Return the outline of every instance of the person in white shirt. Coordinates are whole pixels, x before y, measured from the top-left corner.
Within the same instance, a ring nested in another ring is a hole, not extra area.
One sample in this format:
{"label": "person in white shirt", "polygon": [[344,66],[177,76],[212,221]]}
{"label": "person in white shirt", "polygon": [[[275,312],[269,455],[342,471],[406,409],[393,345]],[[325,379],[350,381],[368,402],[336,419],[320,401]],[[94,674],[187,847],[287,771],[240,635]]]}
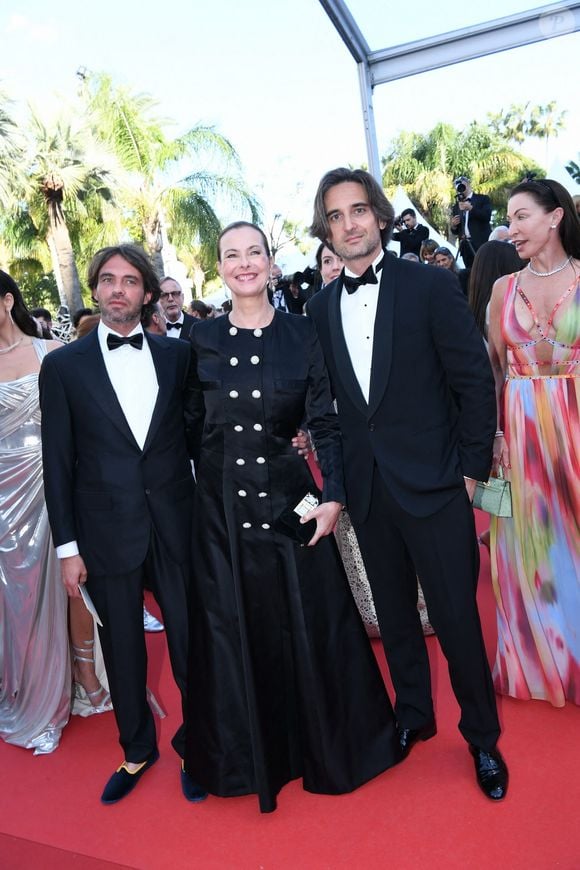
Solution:
{"label": "person in white shirt", "polygon": [[[155,727],[146,696],[147,657],[143,631],[143,590],[146,583],[151,588],[163,615],[173,673],[185,706],[188,631],[187,598],[190,570],[191,513],[194,486],[189,455],[186,424],[190,371],[190,345],[143,332],[141,321],[144,307],[159,300],[159,281],[144,251],[133,245],[120,245],[99,250],[89,265],[88,283],[102,312],[98,329],[45,357],[39,379],[42,416],[43,459],[47,510],[64,584],[69,597],[77,598],[84,583],[103,624],[99,631],[124,761],[107,783],[100,800],[112,804],[126,796],[158,758]],[[181,769],[183,795],[190,801],[202,800],[205,795]],[[182,722],[172,742],[177,753],[183,758],[186,726]]]}
{"label": "person in white shirt", "polygon": [[160,294],[159,301],[166,318],[166,333],[169,338],[176,338],[189,341],[189,334],[196,321],[193,316],[183,311],[184,293],[179,283],[173,277],[167,276],[160,281]]}

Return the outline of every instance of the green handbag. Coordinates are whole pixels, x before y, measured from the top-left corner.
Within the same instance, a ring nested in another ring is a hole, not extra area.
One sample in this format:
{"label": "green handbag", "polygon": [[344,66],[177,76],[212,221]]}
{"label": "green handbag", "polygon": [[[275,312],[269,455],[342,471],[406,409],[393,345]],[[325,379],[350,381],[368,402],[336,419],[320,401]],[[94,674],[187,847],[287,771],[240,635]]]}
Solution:
{"label": "green handbag", "polygon": [[487,482],[477,482],[473,501],[473,506],[490,514],[500,517],[512,517],[512,509],[511,486],[509,481],[504,479],[503,475],[503,471],[500,464],[497,477],[490,477]]}

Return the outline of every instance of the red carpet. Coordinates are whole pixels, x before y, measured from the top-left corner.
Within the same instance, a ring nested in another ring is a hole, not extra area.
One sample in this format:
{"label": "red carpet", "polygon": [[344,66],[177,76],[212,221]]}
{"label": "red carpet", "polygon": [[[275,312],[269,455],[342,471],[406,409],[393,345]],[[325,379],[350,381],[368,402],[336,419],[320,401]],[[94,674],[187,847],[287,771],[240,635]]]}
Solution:
{"label": "red carpet", "polygon": [[[194,868],[234,870],[282,870],[300,867],[315,870],[392,868],[396,870],[485,870],[494,866],[511,870],[580,870],[580,709],[571,705],[556,710],[544,703],[499,699],[504,735],[500,744],[510,766],[510,791],[505,802],[496,805],[486,800],[476,787],[472,761],[457,730],[458,710],[449,686],[446,666],[434,638],[428,640],[432,663],[439,733],[434,739],[415,748],[406,762],[350,795],[335,797],[309,795],[295,781],[281,792],[275,814],[260,816],[256,798],[209,799],[199,806],[186,803],[180,792],[178,761],[169,744],[177,719],[178,697],[171,680],[164,636],[149,636],[150,684],[169,713],[159,726],[161,759],[144,777],[135,792],[119,805],[104,808],[98,800],[105,781],[121,758],[112,714],[72,721],[64,732],[60,748],[52,756],[34,757],[30,752],[0,743],[0,870],[54,869],[111,870],[118,868]],[[490,659],[495,648],[494,615],[487,554],[482,555],[480,601]],[[376,641],[373,645],[384,671],[382,648]]]}

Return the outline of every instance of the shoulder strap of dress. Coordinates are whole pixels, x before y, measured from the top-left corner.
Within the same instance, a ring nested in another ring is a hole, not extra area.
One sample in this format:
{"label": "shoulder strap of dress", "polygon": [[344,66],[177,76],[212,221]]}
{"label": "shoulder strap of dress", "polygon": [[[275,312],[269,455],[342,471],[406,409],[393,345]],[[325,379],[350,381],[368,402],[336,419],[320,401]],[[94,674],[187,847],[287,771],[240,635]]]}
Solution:
{"label": "shoulder strap of dress", "polygon": [[502,310],[502,322],[504,322],[515,294],[517,287],[517,278],[518,274],[517,272],[510,275],[507,289],[504,298]]}
{"label": "shoulder strap of dress", "polygon": [[32,338],[32,343],[37,355],[40,363],[47,354],[47,343],[44,339],[36,338]]}

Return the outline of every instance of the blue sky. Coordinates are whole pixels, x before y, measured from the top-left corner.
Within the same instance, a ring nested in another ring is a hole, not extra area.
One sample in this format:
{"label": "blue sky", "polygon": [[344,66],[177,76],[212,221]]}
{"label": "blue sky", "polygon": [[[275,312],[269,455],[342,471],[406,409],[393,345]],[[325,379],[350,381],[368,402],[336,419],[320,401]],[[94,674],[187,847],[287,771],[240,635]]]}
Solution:
{"label": "blue sky", "polygon": [[[154,6],[126,0],[102,0],[90,7],[71,0],[55,0],[50,4],[29,0],[21,4],[0,7],[0,85],[14,100],[29,101],[42,109],[75,95],[77,67],[107,71],[117,80],[158,99],[160,115],[175,120],[175,134],[198,122],[215,124],[239,149],[249,183],[257,188],[268,214],[279,212],[308,223],[313,195],[319,178],[329,167],[366,160],[356,66],[317,0],[202,0],[167,0]],[[578,160],[580,129],[577,68],[580,37],[577,33],[375,88],[375,112],[380,151],[400,130],[427,130],[440,120],[460,126],[515,102],[545,103],[556,98],[559,108],[568,110],[566,133],[552,144],[549,159]],[[350,7],[372,49],[400,43],[476,23],[481,4],[418,0],[405,4],[379,4],[374,0],[350,0]],[[484,10],[489,19],[509,14],[531,5],[515,0],[487,0]],[[544,147],[536,145],[532,155],[543,162]]]}

